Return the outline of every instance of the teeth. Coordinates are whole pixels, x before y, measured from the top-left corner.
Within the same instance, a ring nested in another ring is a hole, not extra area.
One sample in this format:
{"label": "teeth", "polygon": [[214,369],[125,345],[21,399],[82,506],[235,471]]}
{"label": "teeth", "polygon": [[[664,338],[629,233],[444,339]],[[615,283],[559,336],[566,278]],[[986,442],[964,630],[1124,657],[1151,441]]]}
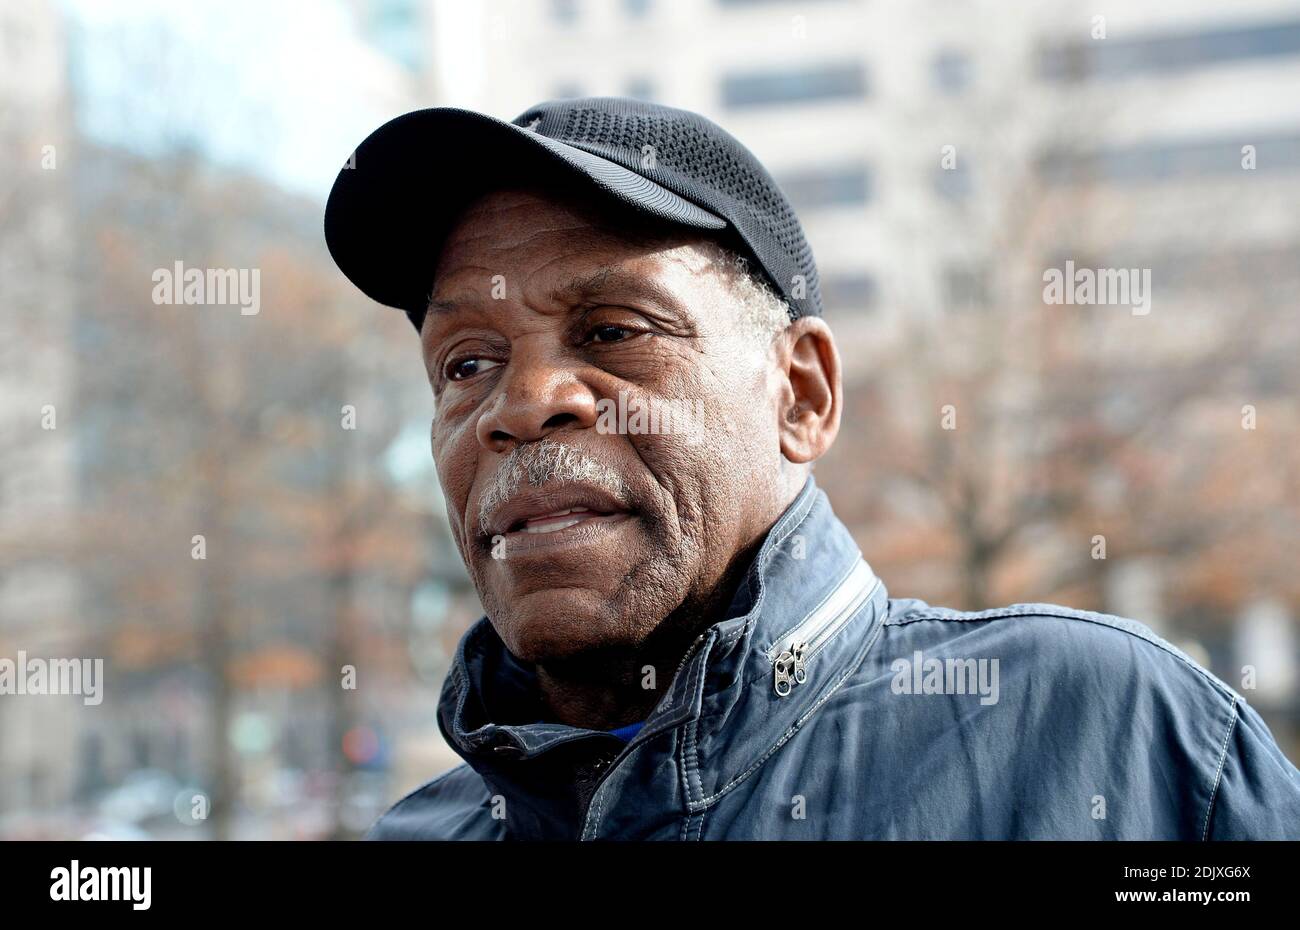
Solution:
{"label": "teeth", "polygon": [[549,513],[542,516],[529,518],[516,527],[512,532],[542,533],[554,532],[574,525],[586,519],[586,515],[592,513],[591,509],[581,505],[570,508]]}
{"label": "teeth", "polygon": [[576,518],[561,517],[535,522],[531,521],[522,528],[525,533],[536,534],[554,532],[573,526],[581,522],[583,518]]}

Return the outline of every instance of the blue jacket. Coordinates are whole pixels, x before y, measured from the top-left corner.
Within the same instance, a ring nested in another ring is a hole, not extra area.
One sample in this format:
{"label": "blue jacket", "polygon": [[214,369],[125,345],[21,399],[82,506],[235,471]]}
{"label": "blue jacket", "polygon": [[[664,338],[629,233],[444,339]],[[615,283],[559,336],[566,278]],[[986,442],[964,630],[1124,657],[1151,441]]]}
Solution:
{"label": "blue jacket", "polygon": [[1260,716],[1233,690],[1138,622],[1038,603],[970,614],[889,597],[811,478],[766,539],[726,618],[709,627],[686,654],[659,705],[630,743],[608,733],[528,719],[537,697],[533,674],[511,657],[485,617],[465,633],[443,690],[438,716],[443,735],[467,763],[439,776],[399,801],[372,828],[369,839],[1221,839],[1300,838],[1300,773],[1282,754]]}

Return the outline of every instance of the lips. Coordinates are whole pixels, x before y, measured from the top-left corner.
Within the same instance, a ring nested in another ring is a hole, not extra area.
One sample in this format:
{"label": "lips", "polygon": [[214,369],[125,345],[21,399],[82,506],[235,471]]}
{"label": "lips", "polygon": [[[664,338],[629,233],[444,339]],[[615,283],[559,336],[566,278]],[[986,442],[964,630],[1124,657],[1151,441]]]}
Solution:
{"label": "lips", "polygon": [[575,507],[553,513],[531,518],[518,522],[507,531],[510,532],[522,532],[530,534],[536,534],[554,532],[576,525],[584,521],[600,515],[586,507]]}
{"label": "lips", "polygon": [[613,521],[629,514],[631,509],[604,489],[593,485],[566,484],[555,488],[529,488],[512,497],[488,515],[483,525],[489,536],[508,535],[541,536],[583,526]]}

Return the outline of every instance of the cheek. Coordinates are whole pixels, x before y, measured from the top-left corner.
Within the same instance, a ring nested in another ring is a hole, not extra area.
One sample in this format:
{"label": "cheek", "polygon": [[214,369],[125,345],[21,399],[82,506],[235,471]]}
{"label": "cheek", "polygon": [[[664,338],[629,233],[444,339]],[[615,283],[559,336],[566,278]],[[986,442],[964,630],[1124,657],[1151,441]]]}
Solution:
{"label": "cheek", "polygon": [[[730,426],[729,438],[737,452],[769,451],[777,449],[779,426],[773,372],[767,363],[757,360],[750,354],[737,353],[726,368],[727,383],[717,395],[718,412],[715,417]],[[752,464],[767,467],[770,463],[756,461]]]}
{"label": "cheek", "polygon": [[431,445],[433,458],[445,499],[450,510],[460,515],[464,514],[473,482],[477,457],[477,442],[466,420],[449,428],[435,423],[432,434]]}
{"label": "cheek", "polygon": [[688,451],[708,450],[709,454],[705,463],[717,472],[742,473],[755,467],[766,468],[770,463],[754,457],[756,451],[761,455],[776,448],[777,423],[770,376],[766,367],[756,363],[753,357],[740,351],[718,356],[687,370],[677,391],[694,414]]}
{"label": "cheek", "polygon": [[725,410],[707,402],[689,404],[692,415],[675,420],[672,431],[655,434],[628,436],[636,452],[666,496],[663,526],[650,528],[661,546],[683,557],[690,551],[702,551],[710,538],[717,538],[719,528],[727,522],[724,515],[736,502],[730,486],[744,480],[734,439],[739,435],[736,424],[724,422]]}
{"label": "cheek", "polygon": [[691,476],[690,487],[681,489],[690,504],[694,524],[724,539],[730,534],[716,531],[724,527],[743,533],[739,515],[752,511],[751,502],[764,500],[781,466],[780,437],[768,379],[764,371],[755,371],[753,364],[738,360],[718,378],[712,393],[705,392],[698,406],[700,413],[693,434],[668,437],[673,442],[659,453],[677,464],[682,474]]}
{"label": "cheek", "polygon": [[660,372],[651,402],[668,402],[687,415],[674,419],[674,429],[665,434],[631,437],[639,455],[664,486],[671,491],[685,531],[698,522],[716,517],[714,511],[734,505],[745,497],[745,488],[755,489],[756,476],[764,483],[779,464],[779,433],[768,370],[748,354],[737,352],[710,357],[676,358]]}

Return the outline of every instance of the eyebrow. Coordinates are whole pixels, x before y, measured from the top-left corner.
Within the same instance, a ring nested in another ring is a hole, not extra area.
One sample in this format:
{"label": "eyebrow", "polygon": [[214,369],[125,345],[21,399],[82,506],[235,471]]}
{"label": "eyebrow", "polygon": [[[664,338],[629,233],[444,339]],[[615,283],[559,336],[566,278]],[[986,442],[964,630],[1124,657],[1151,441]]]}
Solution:
{"label": "eyebrow", "polygon": [[431,313],[446,313],[453,312],[460,309],[461,305],[455,301],[451,300],[438,299],[430,298],[425,308],[426,314]]}
{"label": "eyebrow", "polygon": [[[554,290],[550,296],[552,300],[576,306],[610,294],[625,293],[648,297],[666,309],[678,312],[682,311],[682,304],[668,289],[645,276],[616,267],[605,267],[590,275],[577,276]],[[450,299],[430,298],[426,308],[426,314],[447,314],[467,309],[467,302]]]}
{"label": "eyebrow", "polygon": [[666,309],[681,313],[682,307],[680,301],[671,291],[646,276],[615,267],[605,267],[591,275],[577,277],[554,292],[553,299],[575,305],[592,302],[598,298],[620,293],[647,297]]}

